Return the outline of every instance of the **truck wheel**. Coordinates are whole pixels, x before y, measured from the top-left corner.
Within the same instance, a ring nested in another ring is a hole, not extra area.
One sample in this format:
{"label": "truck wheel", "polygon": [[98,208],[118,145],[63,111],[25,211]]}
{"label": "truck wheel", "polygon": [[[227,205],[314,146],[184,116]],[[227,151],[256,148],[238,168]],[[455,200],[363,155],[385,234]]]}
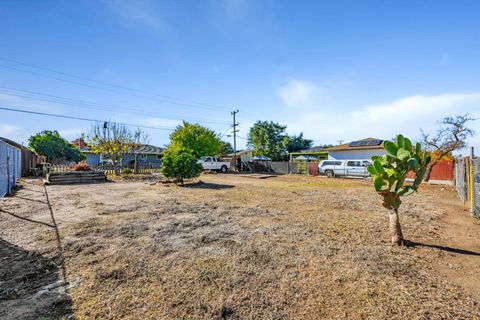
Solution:
{"label": "truck wheel", "polygon": [[328,178],[333,178],[334,176],[334,172],[331,170],[326,170],[325,173]]}
{"label": "truck wheel", "polygon": [[223,165],[221,168],[221,172],[224,173],[226,173],[228,170],[227,166]]}

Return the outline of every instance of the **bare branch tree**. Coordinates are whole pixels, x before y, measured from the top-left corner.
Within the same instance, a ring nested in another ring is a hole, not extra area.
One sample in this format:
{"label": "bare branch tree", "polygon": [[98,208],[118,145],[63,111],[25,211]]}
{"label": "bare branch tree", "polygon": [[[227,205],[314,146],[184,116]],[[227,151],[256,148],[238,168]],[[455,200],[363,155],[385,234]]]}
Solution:
{"label": "bare branch tree", "polygon": [[92,126],[90,135],[87,136],[89,144],[91,147],[93,152],[97,154],[101,154],[112,161],[115,169],[115,174],[119,175],[118,164],[123,155],[130,153],[148,138],[139,128],[133,131],[123,124],[109,121],[104,123],[97,123]]}
{"label": "bare branch tree", "polygon": [[454,117],[446,117],[441,121],[441,125],[434,134],[426,133],[421,129],[421,143],[432,156],[432,160],[425,176],[425,181],[429,181],[432,170],[435,165],[446,156],[451,154],[453,151],[460,150],[466,147],[466,140],[475,134],[474,130],[466,126],[468,122],[477,120],[468,114],[461,115],[457,115]]}

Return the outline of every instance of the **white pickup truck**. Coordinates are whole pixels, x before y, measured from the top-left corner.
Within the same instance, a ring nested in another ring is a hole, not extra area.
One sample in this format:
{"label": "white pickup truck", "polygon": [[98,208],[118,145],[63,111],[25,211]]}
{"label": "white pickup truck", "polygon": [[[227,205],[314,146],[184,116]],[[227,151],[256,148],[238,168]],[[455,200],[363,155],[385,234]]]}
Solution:
{"label": "white pickup truck", "polygon": [[207,157],[202,157],[199,161],[199,162],[202,166],[204,170],[220,171],[224,173],[228,171],[230,167],[230,162],[224,162],[220,161],[217,157],[213,156],[205,156]]}
{"label": "white pickup truck", "polygon": [[337,176],[348,176],[367,177],[371,175],[366,168],[371,165],[371,160],[323,160],[319,165],[319,172],[325,175],[330,178]]}

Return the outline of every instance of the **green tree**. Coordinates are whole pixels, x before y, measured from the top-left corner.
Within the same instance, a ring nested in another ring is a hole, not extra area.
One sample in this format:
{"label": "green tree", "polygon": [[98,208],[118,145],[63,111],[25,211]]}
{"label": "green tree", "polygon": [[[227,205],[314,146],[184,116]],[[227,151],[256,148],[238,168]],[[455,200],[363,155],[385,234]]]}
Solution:
{"label": "green tree", "polygon": [[287,152],[295,152],[306,149],[311,148],[313,144],[313,140],[303,138],[303,133],[301,133],[297,136],[295,135],[291,136],[287,136],[285,137],[283,142]]}
{"label": "green tree", "polygon": [[273,160],[280,160],[284,158],[286,152],[284,140],[287,135],[285,134],[286,127],[285,125],[281,125],[272,121],[257,121],[250,129],[248,136],[248,145],[253,148],[254,154],[256,155],[269,157]]}
{"label": "green tree", "polygon": [[31,136],[29,139],[28,147],[35,152],[40,155],[45,156],[47,161],[50,162],[57,160],[64,160],[78,162],[86,158],[81,154],[79,149],[60,136],[60,134],[56,131],[45,130],[41,132]]}
{"label": "green tree", "polygon": [[[383,198],[383,206],[390,210],[389,215],[389,219],[390,223],[389,227],[392,244],[403,245],[404,241],[398,214],[398,210],[401,204],[401,197],[409,195],[417,191],[427,170],[431,157],[423,151],[420,142],[413,146],[411,140],[401,135],[398,135],[395,142],[386,140],[384,143],[384,147],[387,152],[385,156],[376,156],[372,157],[373,165],[369,166],[368,170],[371,174],[373,178],[375,191],[379,193]],[[408,172],[415,172],[415,177],[414,182],[409,185],[405,185],[406,176]]]}
{"label": "green tree", "polygon": [[222,141],[222,145],[220,153],[222,155],[229,154],[234,152],[234,150],[232,146],[229,142]]}
{"label": "green tree", "polygon": [[113,163],[116,175],[120,175],[120,172],[118,164],[123,155],[130,153],[142,143],[146,141],[146,136],[139,128],[133,131],[123,124],[114,122],[107,122],[103,123],[97,123],[92,126],[90,134],[86,136],[88,144],[90,145],[92,151],[96,154],[101,154],[108,159],[111,159]]}
{"label": "green tree", "polygon": [[177,126],[174,132],[171,133],[170,138],[170,143],[168,146],[168,150],[172,151],[177,150],[181,150],[186,151],[198,159],[203,156],[216,155],[220,155],[223,143],[215,132],[198,124],[192,124],[184,121],[182,125]]}
{"label": "green tree", "polygon": [[313,141],[303,137],[303,133],[301,133],[297,136],[290,136],[285,133],[287,126],[270,121],[257,121],[250,129],[248,136],[248,146],[253,148],[255,155],[266,156],[276,161],[288,159],[288,152],[293,152],[312,147]]}
{"label": "green tree", "polygon": [[162,165],[162,172],[166,178],[174,179],[176,183],[183,183],[185,179],[191,179],[199,176],[203,170],[202,164],[199,164],[197,158],[188,151],[176,149],[177,150],[169,150],[165,151],[165,153]]}

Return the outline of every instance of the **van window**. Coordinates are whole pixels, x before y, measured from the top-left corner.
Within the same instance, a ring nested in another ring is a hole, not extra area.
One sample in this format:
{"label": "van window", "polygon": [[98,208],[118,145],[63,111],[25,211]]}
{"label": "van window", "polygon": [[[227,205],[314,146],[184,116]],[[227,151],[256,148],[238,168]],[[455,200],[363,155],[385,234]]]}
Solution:
{"label": "van window", "polygon": [[332,162],[330,161],[324,161],[323,163],[322,161],[322,166],[325,166],[332,165]]}
{"label": "van window", "polygon": [[338,166],[342,165],[342,162],[340,161],[336,161],[335,160],[334,165]]}

